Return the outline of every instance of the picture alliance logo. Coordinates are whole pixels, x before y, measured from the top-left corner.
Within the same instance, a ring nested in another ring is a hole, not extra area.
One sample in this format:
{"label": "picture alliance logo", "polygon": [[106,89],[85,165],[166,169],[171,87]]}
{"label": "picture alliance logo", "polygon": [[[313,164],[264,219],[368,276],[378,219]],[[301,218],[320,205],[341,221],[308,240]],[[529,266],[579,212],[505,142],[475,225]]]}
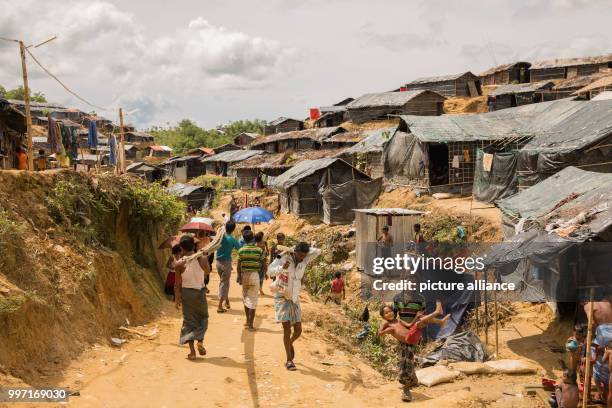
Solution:
{"label": "picture alliance logo", "polygon": [[405,254],[398,254],[394,257],[377,257],[373,259],[373,265],[372,272],[378,275],[382,274],[386,271],[392,271],[403,270],[408,272],[412,275],[419,271],[452,271],[458,274],[462,274],[472,271],[482,271],[486,268],[484,262],[486,255],[475,257],[455,257],[427,256],[424,254],[417,256]]}

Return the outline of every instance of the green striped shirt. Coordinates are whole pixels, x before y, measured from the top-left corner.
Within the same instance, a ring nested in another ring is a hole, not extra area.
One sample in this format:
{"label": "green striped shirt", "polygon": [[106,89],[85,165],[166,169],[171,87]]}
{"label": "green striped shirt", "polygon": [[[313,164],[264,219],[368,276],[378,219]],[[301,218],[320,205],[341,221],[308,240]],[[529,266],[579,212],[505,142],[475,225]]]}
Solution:
{"label": "green striped shirt", "polygon": [[254,272],[258,273],[261,269],[264,258],[264,251],[260,248],[254,244],[247,244],[238,250],[238,259],[240,262],[241,268],[241,272],[244,273]]}

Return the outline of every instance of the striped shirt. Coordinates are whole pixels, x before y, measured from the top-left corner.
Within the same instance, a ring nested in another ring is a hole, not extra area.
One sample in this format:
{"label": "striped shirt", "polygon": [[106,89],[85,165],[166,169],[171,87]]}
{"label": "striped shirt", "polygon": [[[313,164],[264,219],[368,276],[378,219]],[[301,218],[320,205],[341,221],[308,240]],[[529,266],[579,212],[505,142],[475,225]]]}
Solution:
{"label": "striped shirt", "polygon": [[247,244],[238,250],[238,259],[240,262],[241,268],[241,272],[244,273],[254,272],[257,273],[261,270],[262,264],[265,257],[263,250],[254,244]]}

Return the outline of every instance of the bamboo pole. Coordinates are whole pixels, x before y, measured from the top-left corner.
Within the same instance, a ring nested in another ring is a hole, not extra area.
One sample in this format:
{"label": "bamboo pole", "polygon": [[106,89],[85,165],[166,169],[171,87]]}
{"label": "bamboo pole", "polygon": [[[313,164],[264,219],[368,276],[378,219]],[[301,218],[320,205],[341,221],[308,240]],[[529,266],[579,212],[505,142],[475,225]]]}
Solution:
{"label": "bamboo pole", "polygon": [[591,382],[591,347],[592,337],[593,319],[594,305],[593,301],[594,293],[594,288],[591,288],[589,297],[590,299],[588,311],[588,323],[586,345],[586,359],[585,370],[584,389],[584,393],[582,403],[582,408],[587,408],[587,405],[590,398]]}
{"label": "bamboo pole", "polygon": [[34,169],[33,147],[32,136],[32,123],[30,101],[30,91],[28,81],[27,67],[25,58],[26,48],[23,41],[19,41],[20,55],[21,59],[24,93],[24,98],[26,122],[26,126],[28,157],[28,170],[33,171]]}
{"label": "bamboo pole", "polygon": [[124,174],[125,172],[125,153],[124,140],[125,134],[124,127],[123,112],[122,108],[119,108],[120,130],[120,136],[119,151],[118,155],[120,159],[120,174]]}

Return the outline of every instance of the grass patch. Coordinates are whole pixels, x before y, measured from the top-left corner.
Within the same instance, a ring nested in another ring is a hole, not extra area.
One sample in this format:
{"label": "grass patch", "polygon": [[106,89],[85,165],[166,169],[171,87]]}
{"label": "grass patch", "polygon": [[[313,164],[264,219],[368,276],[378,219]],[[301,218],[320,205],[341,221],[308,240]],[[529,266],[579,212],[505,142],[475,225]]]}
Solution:
{"label": "grass patch", "polygon": [[20,294],[6,297],[0,296],[0,316],[10,314],[18,310],[26,300],[26,296]]}
{"label": "grass patch", "polygon": [[201,186],[207,188],[211,188],[217,191],[233,189],[235,187],[235,183],[234,179],[230,177],[226,177],[215,175],[202,175],[189,181],[189,184]]}

